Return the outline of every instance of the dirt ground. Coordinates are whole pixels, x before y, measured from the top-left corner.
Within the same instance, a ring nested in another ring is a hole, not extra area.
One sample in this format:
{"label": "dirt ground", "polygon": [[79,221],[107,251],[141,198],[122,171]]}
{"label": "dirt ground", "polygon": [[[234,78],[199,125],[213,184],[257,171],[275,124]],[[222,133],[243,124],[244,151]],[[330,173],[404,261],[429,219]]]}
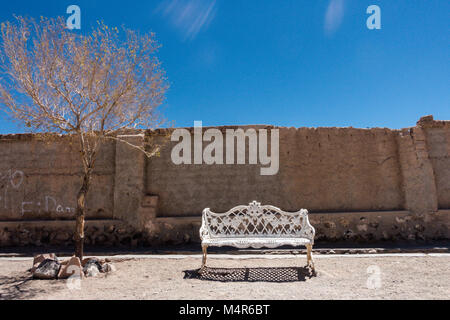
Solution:
{"label": "dirt ground", "polygon": [[31,267],[32,260],[13,261],[9,259],[0,259],[0,299],[200,299],[348,299],[450,299],[450,255],[404,257],[406,256],[331,256],[316,258],[317,276],[310,277],[309,270],[303,267],[305,263],[304,257],[275,259],[228,259],[218,258],[211,255],[208,261],[209,267],[201,278],[195,270],[199,267],[201,257],[189,257],[177,259],[161,258],[144,258],[113,262],[117,268],[116,272],[109,274],[102,274],[95,278],[86,278],[79,282],[75,280],[32,280],[26,270]]}

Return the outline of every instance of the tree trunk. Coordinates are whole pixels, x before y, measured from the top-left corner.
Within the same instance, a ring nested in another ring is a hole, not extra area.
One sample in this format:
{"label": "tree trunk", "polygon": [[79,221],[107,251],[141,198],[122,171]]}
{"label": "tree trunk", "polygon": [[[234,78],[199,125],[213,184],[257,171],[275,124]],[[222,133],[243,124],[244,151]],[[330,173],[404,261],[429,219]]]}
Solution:
{"label": "tree trunk", "polygon": [[75,241],[75,255],[81,260],[83,259],[84,251],[84,231],[85,219],[86,207],[85,203],[87,194],[89,190],[91,177],[91,169],[88,169],[84,174],[81,187],[78,193],[77,197],[76,220],[76,224],[74,237]]}

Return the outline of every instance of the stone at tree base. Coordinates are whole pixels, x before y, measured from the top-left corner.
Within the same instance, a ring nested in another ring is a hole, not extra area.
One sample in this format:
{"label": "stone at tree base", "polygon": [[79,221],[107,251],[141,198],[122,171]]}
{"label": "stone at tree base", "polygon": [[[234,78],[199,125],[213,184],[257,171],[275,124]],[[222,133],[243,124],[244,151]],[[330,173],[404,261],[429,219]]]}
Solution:
{"label": "stone at tree base", "polygon": [[60,270],[58,274],[58,278],[60,279],[64,279],[68,278],[73,275],[78,276],[82,278],[84,275],[82,266],[79,258],[74,256],[68,260],[63,262]]}
{"label": "stone at tree base", "polygon": [[102,269],[100,271],[104,273],[111,273],[116,271],[117,270],[115,266],[113,264],[109,263],[105,263],[102,265]]}
{"label": "stone at tree base", "polygon": [[81,262],[81,263],[83,267],[87,265],[89,263],[93,263],[95,262],[98,266],[100,269],[103,262],[104,264],[104,261],[94,257],[90,257],[88,258],[84,258]]}
{"label": "stone at tree base", "polygon": [[83,269],[84,272],[86,277],[96,277],[99,273],[100,272],[98,268],[95,264],[91,264],[89,265]]}
{"label": "stone at tree base", "polygon": [[94,258],[87,258],[82,261],[83,266],[83,270],[84,274],[88,277],[93,277],[97,276],[101,269],[102,269],[102,265],[98,259]]}
{"label": "stone at tree base", "polygon": [[58,259],[54,253],[49,253],[51,254],[40,254],[35,256],[33,260],[33,266],[30,271],[31,273],[35,273],[34,272],[39,265],[41,263],[45,260],[48,259],[58,261]]}
{"label": "stone at tree base", "polygon": [[56,279],[58,275],[61,265],[57,260],[49,259],[45,259],[45,260],[41,262],[33,273],[33,278],[38,279]]}

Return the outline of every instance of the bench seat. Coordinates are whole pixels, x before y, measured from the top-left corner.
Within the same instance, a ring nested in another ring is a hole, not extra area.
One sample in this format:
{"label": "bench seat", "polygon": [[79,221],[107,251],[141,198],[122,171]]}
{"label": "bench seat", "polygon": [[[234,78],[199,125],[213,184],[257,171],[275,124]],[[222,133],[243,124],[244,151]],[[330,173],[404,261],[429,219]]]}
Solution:
{"label": "bench seat", "polygon": [[256,248],[275,248],[281,246],[299,246],[313,243],[310,239],[302,238],[244,238],[215,238],[213,239],[208,239],[202,242],[202,245],[222,247],[223,246],[230,246],[240,248],[249,248],[247,247]]}
{"label": "bench seat", "polygon": [[307,264],[311,266],[314,272],[314,265],[312,257],[312,247],[314,243],[315,230],[309,222],[308,215],[306,208],[296,212],[286,212],[276,207],[269,205],[262,205],[258,202],[254,201],[247,206],[237,206],[224,213],[214,213],[208,208],[204,209],[202,215],[202,224],[200,230],[200,236],[203,253],[202,270],[206,267],[207,249],[210,246],[230,246],[238,248],[274,248],[282,246],[305,246],[307,249]]}

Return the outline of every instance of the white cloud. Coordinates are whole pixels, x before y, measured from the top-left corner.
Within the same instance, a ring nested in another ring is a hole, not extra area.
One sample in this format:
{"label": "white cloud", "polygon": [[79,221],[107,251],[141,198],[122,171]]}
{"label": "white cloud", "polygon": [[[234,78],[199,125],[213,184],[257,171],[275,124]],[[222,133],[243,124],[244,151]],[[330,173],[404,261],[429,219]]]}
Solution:
{"label": "white cloud", "polygon": [[344,0],[330,0],[324,19],[324,30],[326,34],[333,34],[340,26],[342,22],[344,15]]}
{"label": "white cloud", "polygon": [[166,18],[170,24],[182,33],[184,40],[193,40],[201,30],[206,28],[215,16],[216,8],[216,0],[165,0],[157,7],[156,12],[162,14],[162,16]]}

